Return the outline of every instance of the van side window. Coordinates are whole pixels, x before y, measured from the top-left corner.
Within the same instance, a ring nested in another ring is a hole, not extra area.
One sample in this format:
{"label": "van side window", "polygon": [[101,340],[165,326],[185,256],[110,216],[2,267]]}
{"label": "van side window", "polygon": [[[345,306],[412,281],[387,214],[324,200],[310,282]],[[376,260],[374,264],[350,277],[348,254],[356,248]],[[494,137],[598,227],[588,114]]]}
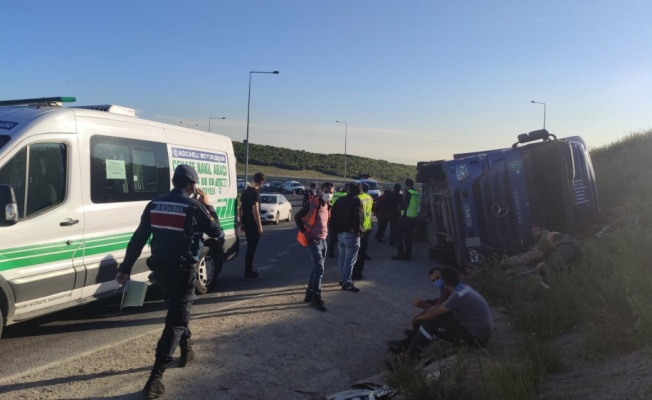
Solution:
{"label": "van side window", "polygon": [[24,148],[9,161],[0,171],[0,184],[10,184],[14,190],[18,204],[18,209],[20,218],[28,217],[57,205],[64,201],[66,193],[67,161],[67,146],[60,143],[37,143]]}
{"label": "van side window", "polygon": [[170,177],[168,165],[166,145],[162,143],[96,135],[91,138],[91,200],[95,203],[122,202],[150,200],[169,191],[170,185]]}

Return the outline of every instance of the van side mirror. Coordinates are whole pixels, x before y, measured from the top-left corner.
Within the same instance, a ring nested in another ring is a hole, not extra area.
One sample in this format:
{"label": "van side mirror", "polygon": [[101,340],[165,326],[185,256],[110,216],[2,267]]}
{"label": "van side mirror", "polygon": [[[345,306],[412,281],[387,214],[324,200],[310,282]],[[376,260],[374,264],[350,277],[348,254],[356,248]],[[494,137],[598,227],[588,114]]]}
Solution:
{"label": "van side mirror", "polygon": [[14,225],[18,220],[18,209],[15,194],[12,186],[8,185],[0,185],[0,226],[7,226]]}

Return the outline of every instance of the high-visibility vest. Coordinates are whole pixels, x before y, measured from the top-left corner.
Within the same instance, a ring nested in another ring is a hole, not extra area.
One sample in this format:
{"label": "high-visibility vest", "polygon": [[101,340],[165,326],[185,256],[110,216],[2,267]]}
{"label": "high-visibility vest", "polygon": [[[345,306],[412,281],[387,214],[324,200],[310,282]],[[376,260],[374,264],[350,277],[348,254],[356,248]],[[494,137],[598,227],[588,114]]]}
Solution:
{"label": "high-visibility vest", "polygon": [[418,216],[420,205],[420,193],[413,189],[407,189],[410,194],[410,201],[407,208],[406,213],[407,218],[415,218]]}
{"label": "high-visibility vest", "polygon": [[[310,233],[315,223],[317,216],[317,214],[321,206],[320,201],[320,197],[314,196],[310,199],[310,205],[308,213],[302,218],[302,222],[306,230],[306,232]],[[297,237],[298,242],[303,246],[306,247],[308,246],[308,242],[303,232],[299,231]]]}
{"label": "high-visibility vest", "polygon": [[366,232],[372,229],[371,217],[373,205],[373,198],[368,194],[364,192],[358,195],[358,196],[362,203],[363,207],[363,227]]}
{"label": "high-visibility vest", "polygon": [[337,200],[342,197],[344,197],[348,194],[347,193],[342,191],[338,191],[333,194],[333,196],[330,201],[332,206],[333,205],[334,205]]}

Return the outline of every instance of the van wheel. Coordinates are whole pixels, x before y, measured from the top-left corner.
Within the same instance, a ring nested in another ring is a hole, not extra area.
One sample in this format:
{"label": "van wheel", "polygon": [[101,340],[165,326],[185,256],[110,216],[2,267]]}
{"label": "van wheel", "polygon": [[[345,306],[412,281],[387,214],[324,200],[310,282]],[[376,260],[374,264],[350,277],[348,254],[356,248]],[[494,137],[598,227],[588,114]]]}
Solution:
{"label": "van wheel", "polygon": [[2,309],[0,309],[0,338],[2,335],[3,329],[5,325],[6,321],[5,320],[4,313]]}
{"label": "van wheel", "polygon": [[280,219],[279,212],[276,212],[274,222],[275,225],[278,225],[280,223]]}
{"label": "van wheel", "polygon": [[204,294],[211,291],[215,287],[219,273],[221,272],[222,266],[221,260],[213,250],[207,247],[204,247],[200,255],[200,260],[197,265],[198,281],[196,288],[196,292],[199,294]]}

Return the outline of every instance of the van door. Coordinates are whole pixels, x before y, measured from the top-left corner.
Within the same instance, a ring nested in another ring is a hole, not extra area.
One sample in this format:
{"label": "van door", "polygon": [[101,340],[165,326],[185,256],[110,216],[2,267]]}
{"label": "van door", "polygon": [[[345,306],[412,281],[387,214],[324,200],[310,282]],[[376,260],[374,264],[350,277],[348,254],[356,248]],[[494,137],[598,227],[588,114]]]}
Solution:
{"label": "van door", "polygon": [[[170,176],[167,149],[161,129],[145,125],[105,120],[97,121],[79,118],[80,146],[84,155],[80,161],[84,172],[82,182],[85,189],[82,198],[86,221],[84,233],[85,242],[84,263],[86,270],[83,297],[97,296],[113,292],[117,285],[114,279],[119,265],[123,260],[130,239],[138,225],[147,202],[170,191]],[[132,270],[132,279],[144,281],[150,272],[146,264],[146,259],[151,251],[146,245]],[[93,131],[109,132],[105,135],[92,134]],[[159,142],[133,138],[140,137],[154,140],[158,137]]]}
{"label": "van door", "polygon": [[15,300],[16,316],[22,314],[68,302],[80,298],[80,288],[84,281],[83,258],[83,236],[84,217],[81,211],[77,138],[76,134],[44,134],[31,137],[21,143],[0,162],[0,183],[12,185],[18,203],[19,221],[15,225],[0,227],[0,273],[12,289]]}

